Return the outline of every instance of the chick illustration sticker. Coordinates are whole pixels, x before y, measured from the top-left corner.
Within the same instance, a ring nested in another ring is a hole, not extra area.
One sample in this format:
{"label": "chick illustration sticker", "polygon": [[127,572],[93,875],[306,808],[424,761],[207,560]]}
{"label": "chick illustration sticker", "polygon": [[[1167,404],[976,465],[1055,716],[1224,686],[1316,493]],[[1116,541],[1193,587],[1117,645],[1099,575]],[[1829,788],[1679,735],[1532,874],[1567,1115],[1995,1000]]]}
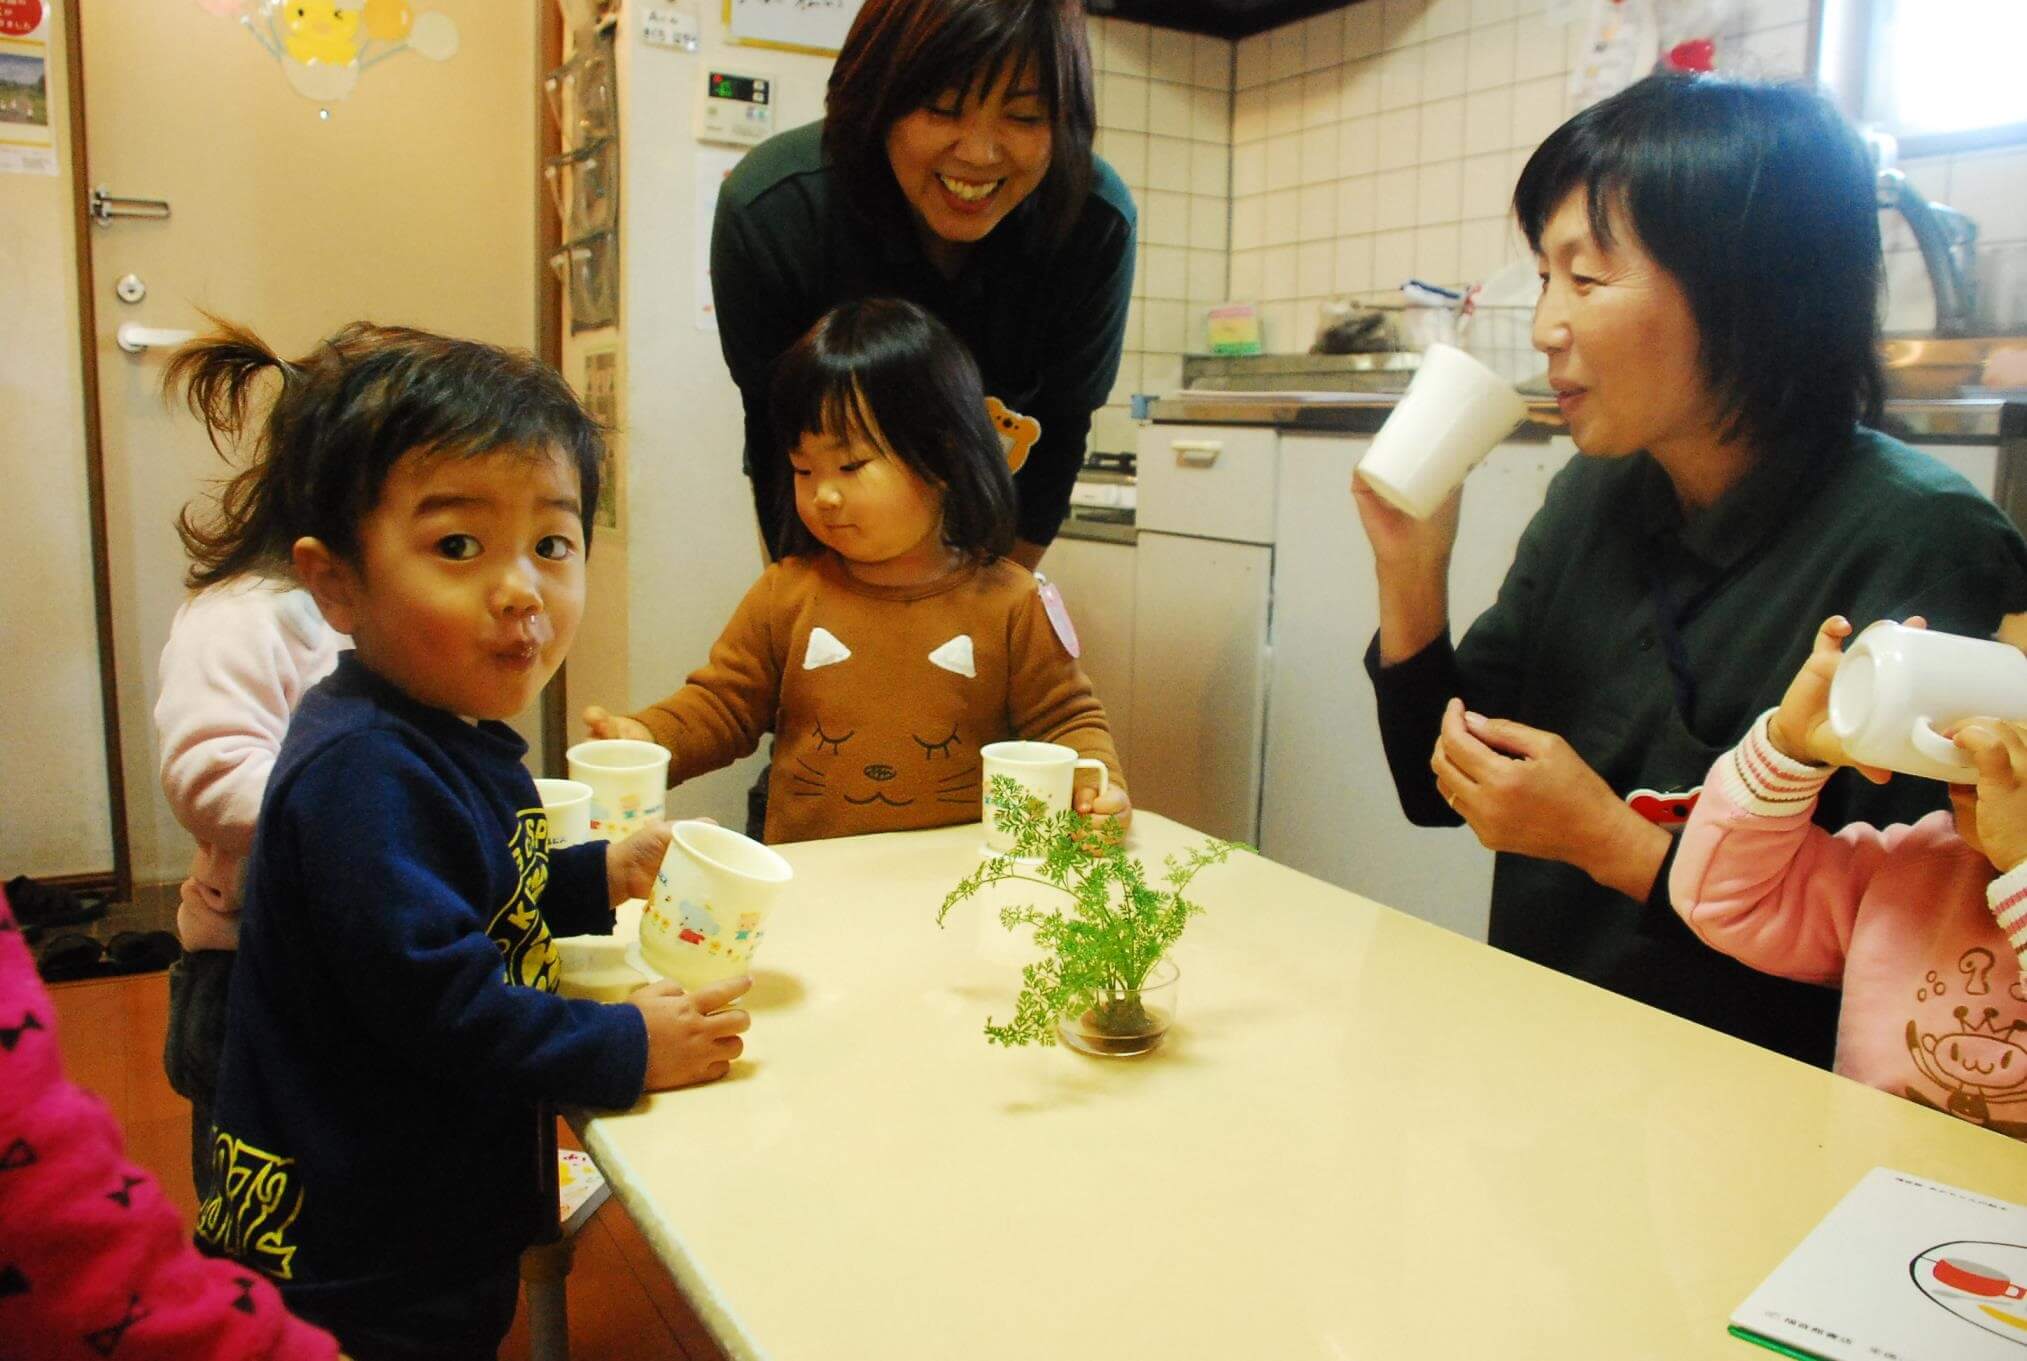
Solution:
{"label": "chick illustration sticker", "polygon": [[[237,20],[277,62],[293,90],[325,106],[350,96],[364,72],[399,53],[412,51],[432,61],[445,61],[457,52],[460,40],[455,22],[439,11],[416,12],[406,0],[196,0],[209,13]],[[327,106],[319,114],[328,118]]]}

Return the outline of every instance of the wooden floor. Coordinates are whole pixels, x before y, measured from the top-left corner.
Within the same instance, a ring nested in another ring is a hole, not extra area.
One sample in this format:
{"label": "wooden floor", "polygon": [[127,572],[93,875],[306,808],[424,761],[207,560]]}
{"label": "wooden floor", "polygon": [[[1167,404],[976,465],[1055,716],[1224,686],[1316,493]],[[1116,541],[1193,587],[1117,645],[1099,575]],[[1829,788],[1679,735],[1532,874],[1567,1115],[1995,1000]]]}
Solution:
{"label": "wooden floor", "polygon": [[[158,973],[53,986],[60,1043],[69,1077],[102,1097],[124,1129],[130,1156],[158,1178],[188,1223],[196,1211],[189,1164],[189,1106],[166,1083],[161,1060],[167,1013],[167,974]],[[568,1285],[572,1354],[578,1361],[723,1361],[720,1354],[617,1201],[609,1199],[575,1237],[575,1263]],[[529,1355],[524,1306],[500,1353],[502,1361],[523,1361]],[[566,1145],[573,1142],[566,1127],[559,1132]]]}

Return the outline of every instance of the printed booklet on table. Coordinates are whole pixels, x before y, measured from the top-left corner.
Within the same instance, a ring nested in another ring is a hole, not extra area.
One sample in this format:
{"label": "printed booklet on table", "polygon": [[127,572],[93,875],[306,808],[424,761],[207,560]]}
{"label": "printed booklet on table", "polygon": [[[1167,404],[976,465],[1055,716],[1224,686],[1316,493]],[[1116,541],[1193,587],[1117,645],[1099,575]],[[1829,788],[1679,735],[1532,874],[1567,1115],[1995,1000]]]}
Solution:
{"label": "printed booklet on table", "polygon": [[1788,1356],[1840,1361],[2027,1361],[2027,1207],[1884,1168],[1874,1168],[1731,1315],[1732,1334]]}

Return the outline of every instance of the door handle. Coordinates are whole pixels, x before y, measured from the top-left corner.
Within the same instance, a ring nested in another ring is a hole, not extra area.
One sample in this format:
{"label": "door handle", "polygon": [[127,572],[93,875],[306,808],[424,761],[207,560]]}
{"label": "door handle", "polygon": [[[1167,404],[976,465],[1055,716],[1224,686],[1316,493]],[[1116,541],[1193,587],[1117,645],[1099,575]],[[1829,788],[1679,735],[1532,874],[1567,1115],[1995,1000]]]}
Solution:
{"label": "door handle", "polygon": [[119,348],[130,354],[140,354],[152,347],[174,347],[194,339],[194,331],[183,329],[153,328],[126,321],[118,326],[115,337]]}
{"label": "door handle", "polygon": [[171,206],[167,200],[119,196],[110,194],[103,184],[93,188],[89,196],[88,213],[98,225],[104,226],[117,218],[134,218],[154,220],[165,220],[171,216]]}
{"label": "door handle", "polygon": [[1180,465],[1202,467],[1214,465],[1222,451],[1222,442],[1217,440],[1172,440],[1171,445]]}

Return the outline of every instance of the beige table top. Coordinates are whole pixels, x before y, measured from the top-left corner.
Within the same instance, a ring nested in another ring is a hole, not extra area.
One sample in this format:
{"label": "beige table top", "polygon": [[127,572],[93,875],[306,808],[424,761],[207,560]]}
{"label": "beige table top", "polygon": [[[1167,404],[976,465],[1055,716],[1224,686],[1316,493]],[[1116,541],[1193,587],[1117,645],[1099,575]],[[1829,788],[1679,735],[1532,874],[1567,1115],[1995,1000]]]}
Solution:
{"label": "beige table top", "polygon": [[[958,1358],[1750,1357],[1768,1355],[1724,1335],[1727,1315],[1868,1169],[1881,1164],[2015,1201],[2027,1201],[2027,1150],[2011,1141],[1564,978],[1253,856],[1202,872],[1194,895],[1208,907],[1179,946],[1179,1020],[1163,1051],[1142,1060],[1090,1059],[1060,1047],[1008,1051],[986,1044],[982,1022],[1008,1016],[1023,953],[980,902],[933,922],[944,893],[978,860],[977,825],[780,847],[799,876],[762,945],[747,1059],[717,1085],[651,1097],[630,1113],[582,1118],[585,1146],[731,1357]],[[1137,812],[1134,849],[1151,865],[1193,839],[1186,827]]]}

